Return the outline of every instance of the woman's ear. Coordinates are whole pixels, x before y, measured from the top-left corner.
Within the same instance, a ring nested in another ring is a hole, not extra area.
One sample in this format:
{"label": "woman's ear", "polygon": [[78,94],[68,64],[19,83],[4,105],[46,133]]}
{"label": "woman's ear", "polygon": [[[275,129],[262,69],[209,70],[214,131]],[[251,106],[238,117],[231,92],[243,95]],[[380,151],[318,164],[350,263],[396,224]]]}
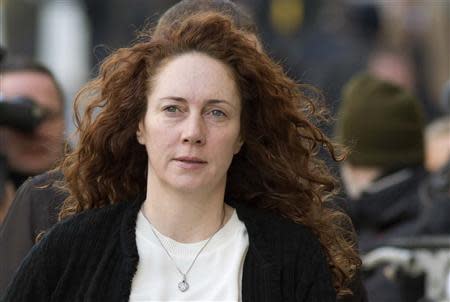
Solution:
{"label": "woman's ear", "polygon": [[136,134],[137,140],[140,144],[145,145],[144,126],[144,121],[140,121],[138,125],[138,131],[137,129]]}
{"label": "woman's ear", "polygon": [[240,135],[238,139],[236,142],[234,148],[234,153],[233,151],[234,156],[235,154],[239,153],[240,150],[244,142],[243,141]]}

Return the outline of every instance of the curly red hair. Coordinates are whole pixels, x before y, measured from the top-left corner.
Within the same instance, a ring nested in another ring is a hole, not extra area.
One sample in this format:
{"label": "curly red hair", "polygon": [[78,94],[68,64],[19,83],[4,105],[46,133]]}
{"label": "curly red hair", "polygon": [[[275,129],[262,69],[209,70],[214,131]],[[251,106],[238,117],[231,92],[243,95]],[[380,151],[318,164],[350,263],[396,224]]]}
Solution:
{"label": "curly red hair", "polygon": [[146,111],[147,95],[155,74],[170,58],[188,52],[201,52],[219,60],[232,69],[242,100],[241,133],[244,143],[241,150],[235,157],[228,172],[225,200],[232,200],[271,210],[296,222],[306,225],[318,236],[326,252],[338,294],[346,294],[348,283],[361,263],[353,244],[354,240],[353,233],[345,230],[345,226],[351,225],[347,216],[329,206],[327,201],[336,187],[335,180],[317,154],[320,148],[325,147],[336,160],[337,153],[331,141],[312,123],[321,117],[309,88],[298,84],[286,76],[281,67],[271,60],[266,54],[255,47],[255,43],[228,18],[216,13],[203,13],[187,18],[163,36],[142,36],[132,47],[120,49],[108,57],[101,67],[99,76],[82,89],[75,101],[76,110],[82,102],[88,102],[83,119],[77,109],[76,116],[79,138],[78,147],[67,156],[61,166],[70,195],[65,201],[60,216],[64,217],[86,210],[133,199],[138,193],[146,191],[146,178],[147,156],[145,148],[136,141],[136,130]]}

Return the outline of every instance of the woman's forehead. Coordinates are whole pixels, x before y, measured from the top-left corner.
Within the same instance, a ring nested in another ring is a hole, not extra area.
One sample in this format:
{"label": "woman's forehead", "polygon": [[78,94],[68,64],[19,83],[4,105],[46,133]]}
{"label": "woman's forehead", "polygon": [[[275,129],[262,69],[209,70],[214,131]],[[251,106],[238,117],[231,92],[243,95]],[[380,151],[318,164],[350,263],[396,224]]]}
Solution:
{"label": "woman's forehead", "polygon": [[191,52],[176,57],[170,60],[158,71],[153,80],[151,92],[149,98],[164,98],[170,96],[183,98],[187,100],[207,100],[213,99],[235,101],[239,101],[239,94],[233,74],[229,67],[220,61],[205,54],[195,52]]}

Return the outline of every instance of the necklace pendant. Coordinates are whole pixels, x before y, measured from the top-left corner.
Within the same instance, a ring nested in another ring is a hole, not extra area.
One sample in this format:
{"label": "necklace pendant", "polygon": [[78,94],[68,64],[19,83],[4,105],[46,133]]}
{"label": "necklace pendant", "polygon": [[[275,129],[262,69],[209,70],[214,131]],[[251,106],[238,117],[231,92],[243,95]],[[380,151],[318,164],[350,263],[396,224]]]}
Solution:
{"label": "necklace pendant", "polygon": [[182,281],[178,283],[178,287],[181,292],[184,292],[188,290],[189,289],[189,285],[185,279],[182,280]]}

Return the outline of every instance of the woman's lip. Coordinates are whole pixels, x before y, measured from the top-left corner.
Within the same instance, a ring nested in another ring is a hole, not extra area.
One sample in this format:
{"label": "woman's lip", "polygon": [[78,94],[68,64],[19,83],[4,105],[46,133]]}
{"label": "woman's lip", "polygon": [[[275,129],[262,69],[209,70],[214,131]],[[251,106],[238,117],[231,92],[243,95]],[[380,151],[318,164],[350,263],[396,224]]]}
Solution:
{"label": "woman's lip", "polygon": [[203,164],[207,163],[207,162],[198,158],[192,157],[179,157],[174,159],[177,161],[189,163]]}
{"label": "woman's lip", "polygon": [[187,169],[197,169],[203,167],[208,163],[204,161],[199,161],[185,160],[175,159],[175,161],[180,168]]}

